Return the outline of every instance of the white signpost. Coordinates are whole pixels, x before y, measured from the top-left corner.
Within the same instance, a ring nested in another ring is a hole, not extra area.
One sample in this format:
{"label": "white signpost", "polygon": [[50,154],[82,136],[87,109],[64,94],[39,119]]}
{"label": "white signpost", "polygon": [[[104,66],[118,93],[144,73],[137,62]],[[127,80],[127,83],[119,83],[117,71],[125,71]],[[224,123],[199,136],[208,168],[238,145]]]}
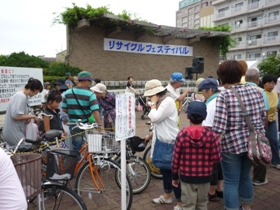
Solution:
{"label": "white signpost", "polygon": [[121,141],[121,178],[122,206],[122,210],[126,210],[126,140],[127,138],[135,136],[135,98],[134,94],[128,93],[124,94],[120,94],[116,95],[116,108],[115,133],[116,141]]}
{"label": "white signpost", "polygon": [[[32,68],[14,67],[10,67],[0,66],[0,112],[6,111],[6,109],[10,100],[10,99],[15,93],[24,88],[24,87],[27,83],[30,77],[32,77],[38,79],[43,83],[43,76],[42,69],[38,68]],[[30,106],[39,105],[41,104],[42,98],[41,94],[40,93],[35,96],[29,99],[29,104]]]}

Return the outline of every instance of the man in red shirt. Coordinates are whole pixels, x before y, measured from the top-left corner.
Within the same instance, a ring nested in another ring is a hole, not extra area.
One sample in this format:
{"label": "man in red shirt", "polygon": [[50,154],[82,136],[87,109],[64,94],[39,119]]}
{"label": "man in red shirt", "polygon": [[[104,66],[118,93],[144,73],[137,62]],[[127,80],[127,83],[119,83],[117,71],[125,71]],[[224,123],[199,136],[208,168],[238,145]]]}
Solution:
{"label": "man in red shirt", "polygon": [[173,179],[172,184],[176,187],[181,180],[182,200],[182,208],[186,207],[192,209],[196,209],[196,207],[207,210],[208,196],[209,187],[214,163],[221,162],[221,157],[219,141],[219,137],[208,127],[202,126],[202,122],[206,117],[207,113],[206,110],[206,106],[203,102],[193,101],[188,106],[186,113],[191,125],[180,131],[176,138],[173,155],[173,161],[172,165]]}

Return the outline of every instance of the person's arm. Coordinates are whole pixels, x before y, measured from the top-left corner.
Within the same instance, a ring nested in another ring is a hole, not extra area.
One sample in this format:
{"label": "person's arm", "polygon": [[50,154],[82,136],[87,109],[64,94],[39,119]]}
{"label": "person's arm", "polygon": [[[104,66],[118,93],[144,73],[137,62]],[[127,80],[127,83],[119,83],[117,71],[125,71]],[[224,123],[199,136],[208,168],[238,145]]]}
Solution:
{"label": "person's arm", "polygon": [[100,110],[96,110],[92,111],[92,113],[95,119],[97,124],[102,127],[104,127],[101,125],[103,125],[100,118],[99,111]]}
{"label": "person's arm", "polygon": [[137,95],[139,95],[139,93],[131,86],[128,88]]}
{"label": "person's arm", "polygon": [[179,100],[177,101],[182,102],[190,91],[191,90],[187,89],[175,100]]}
{"label": "person's arm", "polygon": [[50,116],[47,116],[43,115],[44,125],[45,132],[50,130]]}

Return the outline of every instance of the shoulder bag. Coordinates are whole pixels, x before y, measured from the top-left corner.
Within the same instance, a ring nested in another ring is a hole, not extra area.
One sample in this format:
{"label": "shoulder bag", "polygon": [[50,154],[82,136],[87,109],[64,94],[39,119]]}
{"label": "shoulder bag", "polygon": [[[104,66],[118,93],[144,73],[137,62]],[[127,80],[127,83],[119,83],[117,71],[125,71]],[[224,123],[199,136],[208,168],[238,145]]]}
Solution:
{"label": "shoulder bag", "polygon": [[264,136],[259,133],[260,132],[255,131],[251,122],[250,117],[247,112],[246,108],[241,100],[240,96],[237,91],[233,88],[231,88],[231,89],[235,95],[238,100],[240,105],[247,125],[249,129],[250,133],[248,144],[248,156],[252,163],[256,165],[265,165],[270,163],[272,158],[272,154],[271,149],[269,142],[269,140]]}
{"label": "shoulder bag", "polygon": [[[87,116],[87,115],[82,108],[77,98],[75,93],[74,92],[72,87],[72,92],[76,100],[78,105],[82,111],[85,116]],[[91,113],[89,118],[88,116],[86,123],[87,122],[91,123],[95,122],[95,120],[93,116],[92,115]]]}
{"label": "shoulder bag", "polygon": [[172,161],[174,146],[174,144],[170,144],[160,141],[156,135],[156,140],[152,157],[152,161],[155,166],[161,169],[170,170],[172,169]]}

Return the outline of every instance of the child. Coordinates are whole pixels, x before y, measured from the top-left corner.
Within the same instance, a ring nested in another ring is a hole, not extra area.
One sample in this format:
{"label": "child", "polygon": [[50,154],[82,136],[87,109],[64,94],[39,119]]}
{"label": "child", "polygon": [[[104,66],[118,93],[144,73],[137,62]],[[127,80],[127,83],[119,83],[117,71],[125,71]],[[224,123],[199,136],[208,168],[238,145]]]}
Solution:
{"label": "child", "polygon": [[219,141],[218,137],[210,128],[202,126],[202,122],[206,117],[207,113],[206,110],[206,106],[203,102],[193,101],[188,106],[186,113],[187,113],[187,117],[190,121],[191,125],[180,131],[176,138],[173,155],[173,163],[172,165],[173,179],[172,183],[176,188],[181,180],[182,197],[181,195],[183,209],[203,209],[207,210],[208,197],[208,193],[210,185],[210,181],[214,163],[220,162],[221,158]]}
{"label": "child", "polygon": [[58,106],[62,100],[62,97],[59,91],[54,90],[49,92],[47,100],[47,106],[43,114],[45,132],[51,130],[62,130],[64,133],[60,136],[63,137],[68,134],[65,133],[60,119]]}

